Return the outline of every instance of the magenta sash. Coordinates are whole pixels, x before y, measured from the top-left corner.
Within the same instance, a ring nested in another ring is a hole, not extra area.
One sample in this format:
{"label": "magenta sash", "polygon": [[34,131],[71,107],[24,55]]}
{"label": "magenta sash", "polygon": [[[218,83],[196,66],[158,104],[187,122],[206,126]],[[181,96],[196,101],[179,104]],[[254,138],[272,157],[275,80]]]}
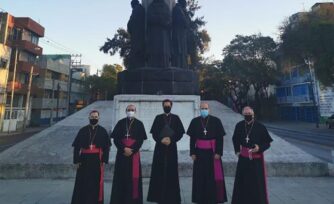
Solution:
{"label": "magenta sash", "polygon": [[100,164],[100,179],[99,183],[100,187],[99,194],[99,201],[103,201],[104,184],[103,179],[104,181],[104,166],[102,160],[102,156],[103,152],[101,148],[96,148],[96,146],[94,145],[92,145],[92,148],[85,149],[81,149],[81,153],[84,154],[99,154]]}
{"label": "magenta sash", "polygon": [[[138,199],[139,197],[139,185],[140,167],[140,156],[139,152],[137,152],[132,155],[132,171],[133,189],[133,195],[132,193],[133,199]],[[122,141],[125,146],[131,148],[131,147],[136,141],[136,140],[129,138],[125,139],[122,140]]]}
{"label": "magenta sash", "polygon": [[254,153],[250,152],[250,149],[243,146],[241,146],[240,156],[241,155],[243,157],[251,159],[249,160],[255,159],[259,159],[263,158],[263,154],[261,153]]}
{"label": "magenta sash", "polygon": [[[217,201],[221,201],[224,200],[224,194],[225,190],[224,181],[224,174],[222,164],[220,159],[217,159],[213,158],[214,160],[214,170],[216,186],[216,191]],[[196,144],[196,148],[203,149],[212,149],[215,155],[216,140],[215,139],[209,140],[203,140],[197,139]]]}

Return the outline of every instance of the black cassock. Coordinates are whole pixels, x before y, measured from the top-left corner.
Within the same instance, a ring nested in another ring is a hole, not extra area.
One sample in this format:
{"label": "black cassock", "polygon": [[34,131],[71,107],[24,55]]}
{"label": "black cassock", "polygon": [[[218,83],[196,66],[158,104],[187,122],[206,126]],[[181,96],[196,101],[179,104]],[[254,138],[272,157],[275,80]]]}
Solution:
{"label": "black cassock", "polygon": [[[272,141],[273,141],[267,130],[264,125],[256,121],[250,124],[246,124],[245,121],[241,121],[236,125],[235,130],[233,136],[233,141],[235,152],[240,152],[237,167],[236,173],[233,193],[232,200],[232,204],[246,204],[250,203],[263,204],[269,204],[268,198],[266,178],[266,173],[263,152],[269,148]],[[249,149],[254,148],[255,144],[259,145],[259,153],[248,153]],[[249,141],[247,142],[246,134],[249,134]]]}
{"label": "black cassock", "polygon": [[[224,175],[222,167],[222,159],[217,160],[213,159],[215,154],[223,155],[223,136],[225,135],[225,131],[221,122],[220,119],[210,115],[206,118],[198,117],[193,119],[190,124],[187,133],[190,137],[190,155],[197,155],[193,165],[193,175],[192,198],[192,202],[196,203],[207,204],[223,203],[227,201],[226,189],[225,184]],[[207,149],[206,147],[202,145],[207,145]]]}
{"label": "black cassock", "polygon": [[[184,128],[180,119],[177,115],[171,114],[167,115],[165,114],[157,115],[154,121],[150,132],[152,133],[153,138],[156,142],[154,151],[150,182],[149,187],[148,196],[147,200],[151,202],[162,203],[177,204],[181,202],[179,181],[178,168],[177,142],[181,139],[184,133],[185,133]],[[174,134],[170,135],[171,143],[168,147],[160,142],[164,136],[161,133],[167,124],[173,130]]]}
{"label": "black cassock", "polygon": [[[125,118],[118,121],[111,135],[113,139],[114,143],[117,148],[117,152],[113,179],[113,183],[110,202],[112,204],[143,204],[142,181],[141,165],[140,160],[139,151],[143,143],[147,138],[144,126],[142,122],[135,118],[131,120]],[[124,147],[129,147],[133,150],[133,154],[129,157],[124,155]],[[129,129],[129,134],[127,134],[127,129]]]}
{"label": "black cassock", "polygon": [[[102,204],[104,195],[103,194],[103,166],[102,162],[108,163],[109,157],[109,153],[111,144],[109,136],[105,128],[98,125],[93,129],[91,125],[88,125],[80,129],[72,145],[74,148],[74,154],[73,161],[75,164],[80,163],[80,166],[77,170],[75,184],[73,193],[72,198],[72,204]],[[92,142],[92,146],[90,146]]]}

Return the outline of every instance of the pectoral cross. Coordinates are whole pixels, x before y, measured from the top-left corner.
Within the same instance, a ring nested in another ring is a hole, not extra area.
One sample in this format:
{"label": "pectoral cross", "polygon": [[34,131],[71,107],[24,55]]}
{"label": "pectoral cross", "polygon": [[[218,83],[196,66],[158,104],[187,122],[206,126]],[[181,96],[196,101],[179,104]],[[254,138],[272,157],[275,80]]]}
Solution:
{"label": "pectoral cross", "polygon": [[93,145],[92,144],[89,146],[91,151],[93,149]]}
{"label": "pectoral cross", "polygon": [[128,137],[130,137],[129,133],[128,133],[125,135],[128,140]]}
{"label": "pectoral cross", "polygon": [[208,131],[206,129],[205,128],[204,131],[203,131],[206,136]]}
{"label": "pectoral cross", "polygon": [[249,141],[250,140],[248,135],[247,134],[246,140],[247,144]]}

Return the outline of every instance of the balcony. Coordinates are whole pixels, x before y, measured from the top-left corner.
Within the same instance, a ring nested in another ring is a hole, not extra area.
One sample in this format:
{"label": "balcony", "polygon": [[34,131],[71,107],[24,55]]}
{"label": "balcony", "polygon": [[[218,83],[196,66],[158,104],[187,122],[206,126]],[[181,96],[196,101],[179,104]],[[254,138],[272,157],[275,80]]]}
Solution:
{"label": "balcony", "polygon": [[[26,95],[28,91],[28,84],[23,84],[19,82],[15,82],[14,86],[15,92],[15,94],[19,94]],[[31,94],[33,94],[37,93],[38,89],[38,87],[36,85],[32,84],[31,87]],[[11,92],[12,88],[12,81],[9,81],[7,85],[7,92]]]}
{"label": "balcony", "polygon": [[59,90],[63,92],[68,92],[68,83],[64,81],[50,79],[40,78],[36,80],[36,83],[40,89],[46,89],[53,90],[57,90],[57,86],[59,83]]}
{"label": "balcony", "polygon": [[40,37],[44,37],[45,28],[33,20],[29,18],[24,18],[24,17],[22,18],[15,18],[14,22],[15,26],[15,27],[27,29],[28,30],[35,33],[36,34]]}
{"label": "balcony", "polygon": [[[19,61],[17,64],[17,72],[19,72],[30,73],[32,65],[33,66],[34,66],[34,69],[33,74],[35,74],[35,75],[39,73],[40,73],[40,67],[37,65],[35,65],[32,63],[23,61]],[[13,71],[14,69],[14,63],[12,63],[10,67],[10,70]]]}
{"label": "balcony", "polygon": [[[57,100],[55,97],[54,99],[48,98],[33,98],[32,101],[32,109],[49,109],[53,108],[56,109],[57,107]],[[58,109],[59,108],[67,108],[68,106],[68,100],[66,99],[59,99]]]}
{"label": "balcony", "polygon": [[11,40],[6,44],[10,47],[14,47],[19,49],[20,50],[24,50],[35,55],[42,55],[43,51],[43,48],[31,42],[24,40]]}
{"label": "balcony", "polygon": [[308,95],[301,95],[299,96],[289,96],[281,97],[277,97],[277,104],[287,104],[304,103],[311,103],[313,102],[312,98]]}

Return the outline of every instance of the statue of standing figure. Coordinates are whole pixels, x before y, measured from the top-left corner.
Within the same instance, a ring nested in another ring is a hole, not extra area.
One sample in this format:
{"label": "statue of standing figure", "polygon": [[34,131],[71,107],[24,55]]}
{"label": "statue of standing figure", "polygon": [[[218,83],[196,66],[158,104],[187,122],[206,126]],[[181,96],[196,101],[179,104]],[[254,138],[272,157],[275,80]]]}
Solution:
{"label": "statue of standing figure", "polygon": [[132,10],[133,8],[132,13],[127,25],[127,29],[129,34],[130,34],[131,40],[131,47],[129,63],[129,69],[139,68],[140,67],[144,67],[145,65],[145,11],[144,7],[140,4],[138,0],[132,0],[131,2]]}
{"label": "statue of standing figure", "polygon": [[173,47],[172,54],[172,66],[177,67],[184,68],[188,68],[188,54],[187,37],[190,24],[190,18],[187,14],[186,8],[187,4],[186,0],[178,0],[178,2],[173,9],[172,16],[173,23],[172,36],[172,43]]}
{"label": "statue of standing figure", "polygon": [[164,0],[154,0],[149,6],[147,12],[147,58],[149,67],[160,68],[167,68],[170,66],[171,56],[171,35],[172,19],[170,10],[168,6]]}

